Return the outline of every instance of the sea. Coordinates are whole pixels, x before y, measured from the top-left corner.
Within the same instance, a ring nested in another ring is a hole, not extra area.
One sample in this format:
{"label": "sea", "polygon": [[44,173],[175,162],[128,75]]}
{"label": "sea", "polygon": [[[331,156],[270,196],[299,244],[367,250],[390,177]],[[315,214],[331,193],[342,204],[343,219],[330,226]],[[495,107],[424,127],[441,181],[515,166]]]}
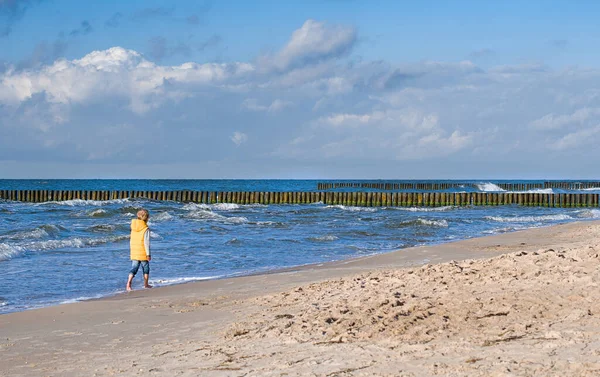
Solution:
{"label": "sea", "polygon": [[[124,292],[129,268],[129,224],[139,208],[147,208],[150,213],[152,259],[150,283],[159,286],[269,272],[279,269],[373,255],[420,245],[429,245],[563,223],[599,219],[600,210],[593,208],[554,208],[509,206],[425,207],[357,207],[319,203],[296,205],[275,205],[201,204],[131,199],[104,201],[75,200],[41,203],[23,203],[0,200],[0,314],[8,313],[114,295]],[[180,190],[215,191],[317,191],[317,180],[0,180],[0,190],[130,190],[153,191]],[[495,182],[471,180],[471,184],[445,191],[450,192],[470,191],[503,192]],[[134,279],[133,289],[142,289],[141,275]],[[338,191],[369,191],[361,188],[343,188]],[[544,189],[531,192],[568,192],[563,190]],[[600,187],[580,191],[600,193]],[[508,183],[531,183],[537,181],[502,181]],[[411,181],[364,181],[397,183]]]}

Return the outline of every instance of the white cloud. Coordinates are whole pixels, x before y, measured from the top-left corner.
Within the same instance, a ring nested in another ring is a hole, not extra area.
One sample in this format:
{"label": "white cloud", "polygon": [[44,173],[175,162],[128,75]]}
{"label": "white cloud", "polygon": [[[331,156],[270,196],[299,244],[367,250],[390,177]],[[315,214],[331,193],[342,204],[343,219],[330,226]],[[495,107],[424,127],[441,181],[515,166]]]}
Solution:
{"label": "white cloud", "polygon": [[546,115],[530,123],[530,126],[535,129],[544,130],[550,130],[559,129],[572,124],[581,124],[591,119],[595,120],[600,114],[600,108],[589,108],[585,107],[585,108],[578,109],[570,115],[556,115],[552,113]]}
{"label": "white cloud", "polygon": [[284,48],[274,55],[264,56],[260,61],[269,69],[274,69],[282,72],[294,68],[296,68],[345,55],[350,51],[356,42],[357,37],[355,28],[351,27],[337,26],[331,26],[324,23],[309,19],[303,24],[301,28],[294,31],[289,41]]}
{"label": "white cloud", "polygon": [[[251,62],[157,65],[135,51],[118,47],[89,53],[78,59],[58,61],[28,69],[11,68],[0,73],[0,173],[7,160],[70,163],[119,164],[123,162],[163,166],[163,174],[170,175],[178,162],[196,163],[210,161],[218,174],[227,167],[229,176],[254,174],[263,176],[283,171],[317,171],[323,176],[342,167],[351,175],[433,177],[452,166],[471,177],[495,175],[490,166],[504,166],[515,171],[529,167],[539,175],[549,172],[555,176],[564,171],[572,175],[583,160],[600,160],[598,120],[600,113],[600,69],[553,69],[540,65],[498,67],[486,70],[469,61],[457,62],[420,62],[396,64],[379,61],[346,60],[356,41],[355,29],[308,20],[279,51]],[[272,163],[262,164],[267,156]],[[153,153],[136,153],[147,149]],[[397,161],[414,161],[406,165]]]}
{"label": "white cloud", "polygon": [[558,140],[550,144],[549,146],[551,149],[559,151],[572,149],[581,148],[585,146],[593,146],[594,149],[600,140],[600,124],[591,128],[579,130],[565,135]]}
{"label": "white cloud", "polygon": [[159,105],[165,100],[185,97],[189,93],[183,88],[166,90],[165,85],[172,84],[218,86],[227,81],[250,74],[254,69],[250,63],[207,64],[187,63],[177,66],[158,66],[142,57],[138,52],[117,47],[102,51],[95,51],[77,60],[60,60],[37,71],[27,70],[18,72],[11,70],[0,76],[0,104],[17,105],[37,94],[45,94],[48,102],[64,104],[84,103],[108,96],[112,97],[117,96],[129,99],[130,108],[137,113],[143,113]]}
{"label": "white cloud", "polygon": [[248,138],[246,134],[238,131],[235,131],[231,137],[231,141],[237,146],[239,146],[247,141]]}

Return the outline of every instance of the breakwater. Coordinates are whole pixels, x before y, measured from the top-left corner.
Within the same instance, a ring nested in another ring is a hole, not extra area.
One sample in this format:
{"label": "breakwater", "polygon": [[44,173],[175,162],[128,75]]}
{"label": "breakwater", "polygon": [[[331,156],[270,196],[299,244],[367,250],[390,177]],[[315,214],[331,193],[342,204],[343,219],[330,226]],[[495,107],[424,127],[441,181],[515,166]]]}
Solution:
{"label": "breakwater", "polygon": [[429,207],[452,206],[485,206],[508,205],[555,207],[598,207],[599,193],[559,193],[477,192],[339,192],[326,191],[304,192],[263,192],[193,191],[186,190],[176,191],[134,191],[64,190],[0,190],[0,199],[14,201],[38,203],[46,202],[78,200],[104,201],[130,198],[135,199],[140,198],[156,201],[165,201],[188,202],[208,204],[223,203],[246,204],[300,204],[321,203],[331,205],[378,207],[384,206],[391,207],[399,206],[403,207],[420,206]]}
{"label": "breakwater", "polygon": [[[334,189],[355,188],[387,190],[444,190],[469,187],[473,188],[477,188],[479,184],[472,182],[460,182],[456,181],[450,182],[436,182],[317,182],[317,190],[327,190]],[[600,188],[600,182],[596,181],[555,181],[533,182],[526,183],[520,182],[497,182],[491,181],[491,183],[503,190],[510,191],[524,191],[541,189],[581,190],[585,189]]]}

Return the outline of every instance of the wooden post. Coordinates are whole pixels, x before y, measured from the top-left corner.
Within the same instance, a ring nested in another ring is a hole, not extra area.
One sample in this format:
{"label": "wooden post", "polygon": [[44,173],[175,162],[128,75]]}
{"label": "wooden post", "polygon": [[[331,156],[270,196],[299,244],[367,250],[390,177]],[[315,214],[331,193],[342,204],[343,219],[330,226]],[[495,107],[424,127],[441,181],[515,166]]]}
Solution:
{"label": "wooden post", "polygon": [[417,205],[415,204],[417,199],[416,198],[416,194],[413,192],[404,193],[406,194],[406,202],[405,206],[410,207]]}

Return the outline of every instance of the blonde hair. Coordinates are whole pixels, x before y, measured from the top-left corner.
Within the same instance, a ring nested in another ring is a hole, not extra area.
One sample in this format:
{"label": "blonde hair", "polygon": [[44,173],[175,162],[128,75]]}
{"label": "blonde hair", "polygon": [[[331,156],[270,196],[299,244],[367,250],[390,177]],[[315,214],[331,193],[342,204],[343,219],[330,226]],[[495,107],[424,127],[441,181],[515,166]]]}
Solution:
{"label": "blonde hair", "polygon": [[137,217],[138,219],[143,221],[147,221],[149,217],[149,213],[148,210],[144,209],[139,209],[137,213]]}

